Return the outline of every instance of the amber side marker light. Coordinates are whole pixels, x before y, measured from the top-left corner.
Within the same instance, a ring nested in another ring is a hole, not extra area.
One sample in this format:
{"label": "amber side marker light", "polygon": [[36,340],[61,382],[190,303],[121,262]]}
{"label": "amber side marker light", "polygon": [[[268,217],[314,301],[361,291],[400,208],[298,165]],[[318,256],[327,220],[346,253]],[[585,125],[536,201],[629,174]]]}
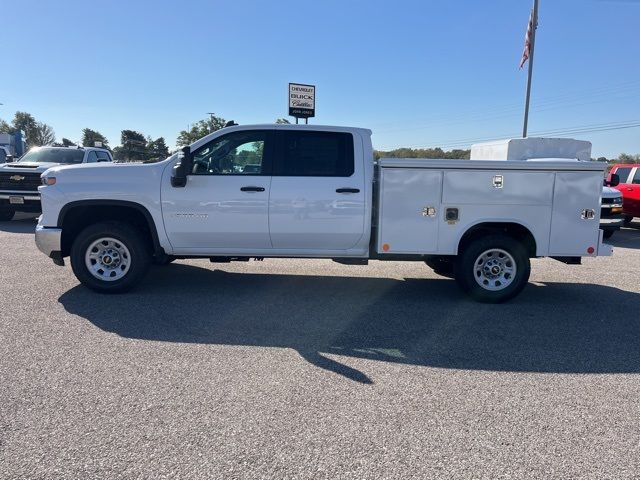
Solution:
{"label": "amber side marker light", "polygon": [[56,184],[56,178],[54,177],[43,177],[42,180],[42,184],[46,186],[50,186]]}

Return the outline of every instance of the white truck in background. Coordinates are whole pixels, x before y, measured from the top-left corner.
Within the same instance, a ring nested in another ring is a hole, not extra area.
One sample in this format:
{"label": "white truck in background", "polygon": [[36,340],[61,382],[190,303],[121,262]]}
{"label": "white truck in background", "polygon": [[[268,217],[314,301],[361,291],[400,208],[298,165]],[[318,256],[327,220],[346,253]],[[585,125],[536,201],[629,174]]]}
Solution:
{"label": "white truck in background", "polygon": [[347,264],[366,264],[370,259],[426,262],[441,273],[454,276],[462,290],[482,302],[501,302],[516,296],[528,282],[531,258],[549,256],[573,265],[583,258],[612,254],[611,247],[601,242],[603,233],[598,227],[604,165],[595,162],[397,159],[387,157],[374,162],[370,129],[308,125],[253,125],[228,127],[208,135],[168,159],[152,164],[101,164],[53,167],[43,174],[40,190],[43,212],[36,229],[36,242],[40,250],[60,266],[68,256],[75,275],[85,286],[100,292],[127,291],[141,280],[152,261],[162,263],[177,258],[207,258],[215,263],[271,257],[324,258]]}
{"label": "white truck in background", "polygon": [[44,146],[32,148],[17,161],[0,165],[0,221],[11,221],[17,212],[28,213],[41,213],[40,196],[37,189],[41,184],[41,174],[53,166],[89,164],[100,162],[113,162],[112,153],[104,148],[82,147],[60,147]]}

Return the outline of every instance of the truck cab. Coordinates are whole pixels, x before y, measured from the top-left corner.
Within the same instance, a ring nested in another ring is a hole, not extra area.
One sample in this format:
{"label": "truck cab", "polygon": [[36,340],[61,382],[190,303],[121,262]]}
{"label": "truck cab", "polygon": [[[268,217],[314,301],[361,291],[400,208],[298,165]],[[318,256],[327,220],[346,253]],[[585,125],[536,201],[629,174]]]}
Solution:
{"label": "truck cab", "polygon": [[0,165],[6,163],[10,163],[13,159],[13,157],[10,152],[8,148],[3,146],[0,146]]}
{"label": "truck cab", "polygon": [[12,219],[16,212],[38,213],[42,210],[38,188],[41,184],[40,175],[50,168],[62,165],[76,165],[101,162],[112,162],[113,158],[110,151],[101,148],[83,147],[36,147],[31,149],[16,162],[0,165],[0,221],[8,221]]}
{"label": "truck cab", "polygon": [[624,220],[626,225],[630,224],[634,217],[640,217],[640,165],[636,164],[619,164],[613,166],[609,175],[609,181],[614,174],[618,176],[619,180],[619,184],[615,188],[623,195],[623,206]]}

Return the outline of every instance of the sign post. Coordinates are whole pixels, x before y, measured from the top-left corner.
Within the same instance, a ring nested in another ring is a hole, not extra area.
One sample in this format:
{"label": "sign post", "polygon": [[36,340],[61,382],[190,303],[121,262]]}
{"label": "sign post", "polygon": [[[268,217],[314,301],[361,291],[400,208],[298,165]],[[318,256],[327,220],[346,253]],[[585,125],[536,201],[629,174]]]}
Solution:
{"label": "sign post", "polygon": [[306,123],[308,123],[308,118],[315,117],[315,86],[312,85],[289,83],[289,116],[292,116],[296,118],[296,125],[299,118],[304,118]]}

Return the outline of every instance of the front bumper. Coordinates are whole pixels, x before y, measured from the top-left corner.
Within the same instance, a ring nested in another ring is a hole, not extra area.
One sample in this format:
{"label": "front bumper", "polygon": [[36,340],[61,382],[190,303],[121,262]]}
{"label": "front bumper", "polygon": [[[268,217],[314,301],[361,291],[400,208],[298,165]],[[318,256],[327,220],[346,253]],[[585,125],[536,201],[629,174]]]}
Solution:
{"label": "front bumper", "polygon": [[62,257],[61,241],[62,229],[37,225],[35,232],[35,243],[39,250],[53,260],[56,265],[64,265],[64,261]]}
{"label": "front bumper", "polygon": [[[2,191],[0,194],[0,210],[11,210],[20,212],[35,213],[41,212],[41,199],[38,192],[18,191]],[[10,201],[12,197],[22,198],[22,203],[17,204]]]}

